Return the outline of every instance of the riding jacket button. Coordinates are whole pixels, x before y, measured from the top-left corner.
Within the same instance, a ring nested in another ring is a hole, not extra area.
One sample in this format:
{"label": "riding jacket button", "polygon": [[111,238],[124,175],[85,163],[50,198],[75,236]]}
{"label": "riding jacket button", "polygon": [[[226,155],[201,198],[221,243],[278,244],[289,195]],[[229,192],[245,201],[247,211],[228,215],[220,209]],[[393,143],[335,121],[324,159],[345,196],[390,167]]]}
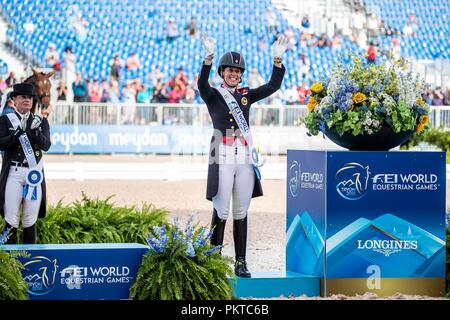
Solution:
{"label": "riding jacket button", "polygon": [[231,117],[230,122],[233,122],[233,119]]}

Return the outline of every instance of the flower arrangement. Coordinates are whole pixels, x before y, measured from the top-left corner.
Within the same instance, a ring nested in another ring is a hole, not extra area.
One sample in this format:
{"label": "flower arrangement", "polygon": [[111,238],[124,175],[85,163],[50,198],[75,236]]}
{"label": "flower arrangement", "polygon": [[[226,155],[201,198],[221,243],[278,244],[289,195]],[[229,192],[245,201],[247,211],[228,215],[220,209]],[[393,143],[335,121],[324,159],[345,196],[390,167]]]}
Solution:
{"label": "flower arrangement", "polygon": [[429,129],[429,107],[421,98],[424,87],[423,80],[406,71],[406,63],[404,59],[396,59],[390,58],[387,65],[379,65],[368,63],[359,56],[351,54],[349,64],[338,63],[329,79],[311,84],[308,106],[308,113],[304,120],[310,135],[316,135],[320,132],[325,133],[330,130],[334,130],[341,136],[345,133],[355,136],[362,135],[371,135],[379,131],[384,127],[390,127],[395,133],[410,131],[422,134]]}
{"label": "flower arrangement", "polygon": [[205,227],[200,227],[196,224],[192,225],[192,216],[183,231],[179,228],[177,219],[173,225],[159,227],[155,225],[147,241],[150,249],[144,256],[134,283],[130,290],[130,298],[158,300],[194,300],[198,299],[207,300],[232,299],[232,289],[229,279],[233,274],[230,264],[232,259],[221,256],[220,250],[222,246],[211,246],[209,240],[212,234],[212,230],[208,231]]}
{"label": "flower arrangement", "polygon": [[29,299],[28,294],[28,284],[22,277],[21,270],[23,267],[22,263],[16,258],[21,257],[27,257],[26,253],[22,251],[5,251],[1,249],[1,246],[8,240],[9,234],[9,229],[2,234],[0,234],[0,300],[25,300]]}

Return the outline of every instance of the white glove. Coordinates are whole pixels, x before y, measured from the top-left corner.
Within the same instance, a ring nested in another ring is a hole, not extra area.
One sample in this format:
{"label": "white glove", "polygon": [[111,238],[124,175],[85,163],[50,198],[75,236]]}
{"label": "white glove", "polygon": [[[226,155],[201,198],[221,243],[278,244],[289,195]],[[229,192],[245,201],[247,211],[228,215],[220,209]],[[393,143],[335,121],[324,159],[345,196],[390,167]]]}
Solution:
{"label": "white glove", "polygon": [[204,46],[206,50],[206,57],[212,58],[213,54],[214,56],[215,46],[215,40],[211,38],[209,38],[205,32],[203,32],[202,37]]}
{"label": "white glove", "polygon": [[25,117],[21,117],[23,118],[21,119],[19,127],[23,130],[25,131],[26,129],[27,124],[28,116],[23,116]]}
{"label": "white glove", "polygon": [[30,128],[32,129],[30,130],[33,130],[37,128],[41,125],[42,120],[40,116],[39,115],[35,115]]}
{"label": "white glove", "polygon": [[288,47],[289,42],[288,41],[285,37],[280,36],[273,45],[272,47],[273,53],[273,57],[275,58],[279,58],[283,59],[285,53]]}

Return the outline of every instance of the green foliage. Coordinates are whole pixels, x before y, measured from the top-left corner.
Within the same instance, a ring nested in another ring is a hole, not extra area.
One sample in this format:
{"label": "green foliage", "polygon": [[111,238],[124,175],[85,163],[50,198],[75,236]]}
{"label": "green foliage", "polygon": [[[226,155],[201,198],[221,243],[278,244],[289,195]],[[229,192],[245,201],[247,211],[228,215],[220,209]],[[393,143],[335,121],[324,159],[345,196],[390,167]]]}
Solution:
{"label": "green foliage", "polygon": [[409,141],[401,146],[402,149],[409,149],[417,145],[422,142],[426,142],[432,145],[436,146],[442,150],[448,153],[450,152],[450,132],[442,130],[443,128],[432,128],[425,134],[421,136],[414,135]]}
{"label": "green foliage", "polygon": [[0,244],[0,300],[25,300],[29,299],[27,291],[28,290],[28,286],[27,282],[23,279],[21,274],[21,270],[23,266],[17,257],[22,256],[26,256],[25,252],[15,251],[3,251]]}
{"label": "green foliage", "polygon": [[83,192],[81,201],[77,201],[68,206],[64,206],[60,200],[57,205],[48,208],[47,215],[44,219],[39,219],[37,226],[37,243],[44,243],[58,244],[67,243],[139,243],[146,244],[146,236],[150,231],[153,226],[165,224],[168,211],[156,208],[152,205],[144,204],[140,210],[134,207],[117,207],[110,202],[111,196],[104,200],[98,199],[90,199]]}
{"label": "green foliage", "polygon": [[205,228],[200,228],[196,225],[191,227],[189,223],[184,232],[180,231],[177,225],[171,225],[167,228],[155,228],[148,240],[151,249],[144,256],[134,283],[130,290],[130,298],[137,298],[141,300],[216,300],[232,298],[232,288],[228,277],[232,277],[231,259],[223,256],[217,251],[219,247],[213,248],[209,243],[210,234],[205,236]]}

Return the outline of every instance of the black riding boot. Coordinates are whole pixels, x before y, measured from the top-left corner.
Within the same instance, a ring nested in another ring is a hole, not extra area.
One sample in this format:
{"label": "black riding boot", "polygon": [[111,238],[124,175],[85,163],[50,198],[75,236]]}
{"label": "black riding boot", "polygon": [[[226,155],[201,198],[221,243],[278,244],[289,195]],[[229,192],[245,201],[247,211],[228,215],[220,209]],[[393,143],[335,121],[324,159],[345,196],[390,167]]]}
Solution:
{"label": "black riding boot", "polygon": [[3,232],[4,232],[7,230],[9,230],[9,234],[8,232],[9,237],[5,244],[16,244],[17,242],[17,228],[15,228],[10,225],[5,221],[5,226]]}
{"label": "black riding boot", "polygon": [[35,244],[36,242],[36,224],[33,224],[33,225],[29,227],[23,228],[23,244]]}
{"label": "black riding boot", "polygon": [[212,219],[211,228],[213,228],[213,232],[211,237],[210,240],[211,245],[217,246],[219,245],[223,245],[224,234],[226,222],[226,220],[224,220],[220,219],[217,213],[216,209],[214,209]]}
{"label": "black riding boot", "polygon": [[235,266],[235,272],[236,276],[246,278],[250,278],[252,274],[248,271],[246,261],[247,232],[247,217],[243,218],[245,219],[234,220],[233,232],[235,248],[235,255],[236,259]]}

